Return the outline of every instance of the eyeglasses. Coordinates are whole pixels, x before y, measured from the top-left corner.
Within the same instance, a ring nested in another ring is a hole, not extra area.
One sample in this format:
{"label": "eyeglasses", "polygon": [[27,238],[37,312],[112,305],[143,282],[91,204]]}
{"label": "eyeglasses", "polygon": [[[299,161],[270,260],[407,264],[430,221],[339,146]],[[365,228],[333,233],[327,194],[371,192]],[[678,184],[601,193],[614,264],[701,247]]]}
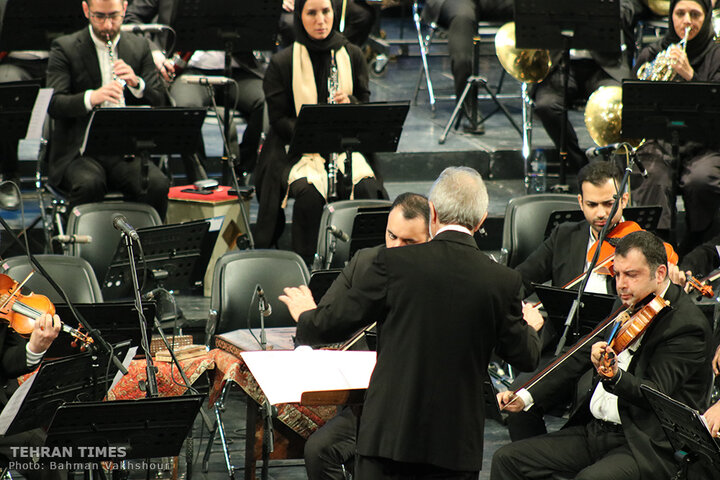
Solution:
{"label": "eyeglasses", "polygon": [[109,19],[113,22],[120,20],[125,16],[122,12],[114,12],[109,14],[101,13],[90,12],[90,16],[99,22],[104,22]]}

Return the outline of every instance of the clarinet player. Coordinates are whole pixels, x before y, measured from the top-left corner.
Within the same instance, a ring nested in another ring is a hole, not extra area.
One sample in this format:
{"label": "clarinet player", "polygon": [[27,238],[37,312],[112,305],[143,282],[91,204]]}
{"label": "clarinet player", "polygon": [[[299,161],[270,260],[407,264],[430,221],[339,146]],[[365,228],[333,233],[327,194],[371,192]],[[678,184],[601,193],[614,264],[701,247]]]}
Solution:
{"label": "clarinet player", "polygon": [[[283,209],[288,197],[294,198],[292,226],[292,248],[309,264],[315,251],[322,209],[328,198],[328,176],[326,164],[328,160],[317,154],[309,153],[298,156],[286,155],[286,147],[290,143],[298,112],[303,104],[332,103],[343,104],[368,102],[370,97],[368,72],[363,53],[332,27],[335,13],[330,0],[302,0],[295,3],[294,15],[295,43],[274,55],[267,70],[263,85],[270,119],[270,129],[258,161],[255,180],[260,204],[255,235],[257,248],[267,248],[276,244],[285,224]],[[386,193],[368,158],[356,153],[352,157],[353,186],[351,191],[343,191],[338,181],[339,198],[387,198]],[[344,155],[340,154],[337,163],[342,173]]]}

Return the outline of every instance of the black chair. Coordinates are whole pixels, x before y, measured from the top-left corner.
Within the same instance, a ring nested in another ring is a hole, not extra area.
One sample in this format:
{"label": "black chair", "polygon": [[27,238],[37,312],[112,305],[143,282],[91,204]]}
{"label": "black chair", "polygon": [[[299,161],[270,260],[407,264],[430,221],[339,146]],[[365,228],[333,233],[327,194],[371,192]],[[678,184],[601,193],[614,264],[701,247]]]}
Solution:
{"label": "black chair", "polygon": [[277,299],[282,293],[284,288],[308,284],[310,276],[309,272],[302,258],[294,252],[279,250],[245,250],[229,252],[222,256],[215,265],[212,284],[211,309],[206,331],[208,346],[213,335],[247,327],[259,328],[260,324],[256,286],[261,286],[272,309],[271,315],[265,318],[265,327],[277,327],[294,326],[295,322],[292,318],[286,306]]}
{"label": "black chair", "polygon": [[[76,303],[101,303],[103,299],[99,284],[91,265],[84,258],[50,254],[46,255],[36,255],[36,259],[61,288],[66,292],[71,302]],[[6,259],[3,263],[3,272],[18,282],[22,282],[30,272],[34,270],[26,256],[17,256]],[[40,273],[35,272],[25,285],[32,292],[46,296],[54,303],[63,303],[64,301],[45,278]]]}
{"label": "black chair", "polygon": [[543,242],[547,222],[553,211],[575,209],[579,209],[577,197],[569,194],[558,194],[546,193],[512,198],[507,205],[503,228],[502,253],[503,263],[512,268],[521,263]]}
{"label": "black chair", "polygon": [[[350,242],[336,239],[329,233],[329,227],[333,226],[350,236],[353,235],[353,224],[359,209],[366,208],[385,207],[389,213],[392,204],[390,200],[360,199],[358,200],[344,200],[330,203],[325,205],[321,218],[315,259],[313,265],[313,270],[331,268],[342,268],[350,259]],[[384,238],[385,224],[383,224],[379,234],[381,239],[378,244],[382,243]],[[334,252],[330,254],[334,244]]]}
{"label": "black chair", "polygon": [[73,256],[78,256],[88,261],[94,270],[98,280],[102,282],[121,238],[120,232],[112,227],[112,219],[118,214],[123,214],[135,229],[160,225],[162,222],[158,213],[154,208],[147,204],[119,201],[121,202],[105,202],[84,204],[73,207],[68,216],[66,235],[90,235],[92,239],[91,243],[82,244],[76,243],[70,245],[68,253]]}

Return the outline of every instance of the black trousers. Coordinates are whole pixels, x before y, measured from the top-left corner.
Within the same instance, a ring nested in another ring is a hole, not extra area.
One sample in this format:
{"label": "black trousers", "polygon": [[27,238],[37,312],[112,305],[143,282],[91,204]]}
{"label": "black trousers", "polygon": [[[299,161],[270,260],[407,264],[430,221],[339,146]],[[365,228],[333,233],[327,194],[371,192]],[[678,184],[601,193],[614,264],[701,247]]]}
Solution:
{"label": "black trousers", "polygon": [[357,433],[357,418],[350,407],[346,407],[309,437],[306,443],[304,451],[305,466],[309,480],[345,480],[343,468],[349,469],[354,462]]}
{"label": "black trousers", "polygon": [[125,159],[117,157],[101,157],[96,159],[88,157],[80,157],[72,160],[65,173],[60,188],[66,192],[70,206],[86,203],[102,201],[105,194],[111,191],[120,191],[127,200],[147,203],[157,210],[161,218],[165,218],[168,202],[169,180],[152,161],[148,162],[147,180],[143,180],[144,174],[141,160],[136,157]]}
{"label": "black trousers", "polygon": [[[560,68],[556,68],[543,82],[538,85],[535,91],[535,113],[542,123],[546,131],[559,151],[561,146],[561,134],[563,103],[563,74]],[[571,61],[568,88],[568,104],[571,105],[576,101],[583,98],[587,99],[595,90],[601,86],[619,85],[619,83],[607,74],[595,61],[588,59]],[[587,163],[584,151],[580,148],[577,135],[571,124],[568,120],[566,126],[566,141],[569,167],[578,169]]]}
{"label": "black trousers", "polygon": [[477,21],[510,21],[513,17],[513,0],[445,0],[440,10],[438,24],[448,30],[448,48],[451,60],[451,67],[453,75],[456,95],[460,96],[472,71],[473,36],[477,33]]}
{"label": "black trousers", "polygon": [[[246,120],[247,124],[242,140],[239,145],[240,169],[244,172],[253,172],[257,159],[257,153],[261,135],[264,129],[264,108],[265,104],[261,78],[241,68],[233,68],[233,77],[238,84],[237,91],[232,84],[230,90],[232,97],[229,104],[234,105],[237,101],[237,109]],[[178,106],[195,107],[206,107],[213,104],[208,90],[205,86],[186,84],[181,81],[175,81],[169,92]],[[199,74],[208,76],[225,75],[222,70],[187,69],[186,74]],[[218,106],[223,108],[225,104],[223,94],[224,86],[218,86],[213,88]],[[232,151],[237,144],[237,136],[231,122],[231,130],[227,140]],[[204,152],[200,151],[197,156],[204,159]],[[186,160],[186,171],[189,166]]]}
{"label": "black trousers", "polygon": [[477,480],[479,473],[476,471],[472,472],[448,470],[427,464],[398,462],[383,458],[359,456],[356,468],[356,473],[353,480]]}
{"label": "black trousers", "polygon": [[[292,218],[292,249],[301,256],[308,264],[312,263],[312,258],[317,249],[317,244],[322,213],[326,201],[313,185],[307,182],[304,177],[290,184],[290,196],[295,199]],[[354,199],[372,199],[387,198],[387,193],[376,178],[366,178],[354,185]],[[349,191],[344,196],[342,187],[339,191],[342,199],[349,199]]]}
{"label": "black trousers", "polygon": [[637,463],[630,450],[623,433],[606,428],[603,422],[592,421],[588,424],[570,427],[548,434],[511,443],[498,449],[492,459],[490,480],[499,480],[550,479],[553,473],[561,473],[573,475],[575,480],[640,480],[640,473]]}

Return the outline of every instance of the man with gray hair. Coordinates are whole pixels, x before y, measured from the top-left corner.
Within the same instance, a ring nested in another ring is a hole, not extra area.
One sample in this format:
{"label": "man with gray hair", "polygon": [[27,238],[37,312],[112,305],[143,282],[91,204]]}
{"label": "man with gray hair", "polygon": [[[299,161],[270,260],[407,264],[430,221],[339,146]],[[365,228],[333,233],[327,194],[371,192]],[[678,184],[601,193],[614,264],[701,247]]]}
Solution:
{"label": "man with gray hair", "polygon": [[[521,370],[533,370],[539,361],[541,344],[536,331],[542,322],[531,326],[523,320],[520,294],[522,281],[519,274],[492,261],[478,249],[473,237],[487,215],[487,192],[481,177],[475,170],[453,166],[443,171],[432,187],[429,196],[431,242],[381,250],[364,276],[357,279],[345,295],[314,315],[315,325],[329,330],[351,323],[358,329],[378,321],[378,359],[366,394],[357,443],[358,461],[354,479],[361,480],[409,477],[413,478],[476,479],[482,464],[484,421],[483,385],[491,351]],[[280,300],[287,304],[293,318],[302,322],[307,312],[316,308],[307,287],[287,288]],[[452,415],[443,414],[449,407],[454,411]]]}

